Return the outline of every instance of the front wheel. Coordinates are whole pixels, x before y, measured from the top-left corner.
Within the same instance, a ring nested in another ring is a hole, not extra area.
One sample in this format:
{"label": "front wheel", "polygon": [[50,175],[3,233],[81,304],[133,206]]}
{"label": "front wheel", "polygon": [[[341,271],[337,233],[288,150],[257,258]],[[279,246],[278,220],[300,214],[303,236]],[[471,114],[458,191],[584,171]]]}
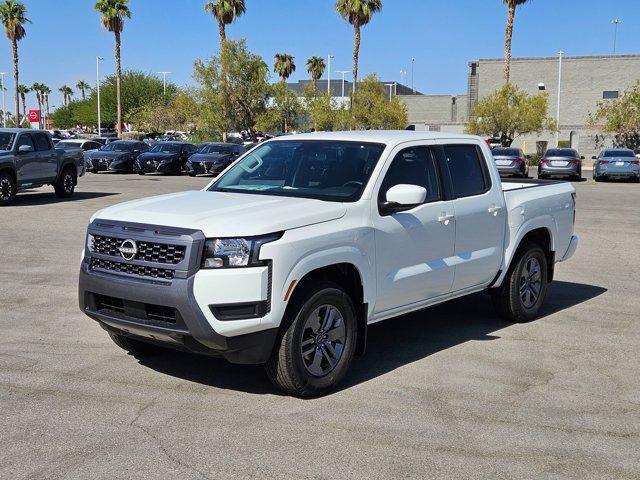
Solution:
{"label": "front wheel", "polygon": [[54,185],[55,194],[60,198],[68,198],[72,196],[74,192],[76,183],[76,175],[74,171],[70,168],[65,168],[61,175],[58,179]]}
{"label": "front wheel", "polygon": [[331,282],[321,281],[297,293],[289,306],[283,320],[282,333],[271,357],[265,366],[267,374],[276,386],[290,394],[302,397],[308,397],[322,395],[334,389],[345,375],[353,359],[356,346],[357,324],[354,306],[348,294],[338,285]]}
{"label": "front wheel", "polygon": [[494,306],[500,315],[507,320],[515,322],[526,322],[535,318],[545,299],[548,286],[548,277],[547,256],[538,244],[529,242],[521,246],[518,253],[500,287],[496,288],[491,292]]}

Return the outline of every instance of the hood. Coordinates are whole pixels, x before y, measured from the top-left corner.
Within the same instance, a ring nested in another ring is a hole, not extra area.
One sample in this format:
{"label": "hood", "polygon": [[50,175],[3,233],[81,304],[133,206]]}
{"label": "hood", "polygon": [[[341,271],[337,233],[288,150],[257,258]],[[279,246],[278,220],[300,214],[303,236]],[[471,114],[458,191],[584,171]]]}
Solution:
{"label": "hood", "polygon": [[115,159],[128,158],[131,154],[131,152],[107,151],[96,150],[92,151],[86,152],[90,159]]}
{"label": "hood", "polygon": [[210,162],[223,161],[229,159],[231,156],[231,154],[225,153],[194,153],[188,160],[198,162],[206,161]]}
{"label": "hood", "polygon": [[162,152],[146,152],[139,155],[138,158],[140,161],[151,160],[158,161],[169,160],[174,159],[178,157],[178,153]]}
{"label": "hood", "polygon": [[228,237],[261,235],[329,221],[342,217],[347,211],[342,203],[300,198],[222,192],[190,191],[147,198],[119,204],[97,212],[91,219],[110,220],[195,229],[201,231],[208,237]]}

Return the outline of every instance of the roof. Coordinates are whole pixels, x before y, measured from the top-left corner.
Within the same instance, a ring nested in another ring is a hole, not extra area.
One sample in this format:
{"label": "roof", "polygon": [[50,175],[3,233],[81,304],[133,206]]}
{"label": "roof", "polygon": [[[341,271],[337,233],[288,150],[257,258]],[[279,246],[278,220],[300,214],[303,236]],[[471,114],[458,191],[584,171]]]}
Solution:
{"label": "roof", "polygon": [[453,139],[471,139],[478,140],[480,137],[470,135],[444,132],[416,131],[404,130],[369,130],[365,131],[318,132],[316,132],[276,137],[270,141],[325,140],[348,141],[373,142],[386,144],[422,140]]}
{"label": "roof", "polygon": [[[563,60],[611,60],[634,59],[640,59],[640,54],[617,54],[615,55],[563,55]],[[558,55],[553,56],[541,57],[512,57],[511,62],[525,61],[541,61],[558,60]],[[480,58],[474,62],[504,62],[504,57],[499,58]]]}

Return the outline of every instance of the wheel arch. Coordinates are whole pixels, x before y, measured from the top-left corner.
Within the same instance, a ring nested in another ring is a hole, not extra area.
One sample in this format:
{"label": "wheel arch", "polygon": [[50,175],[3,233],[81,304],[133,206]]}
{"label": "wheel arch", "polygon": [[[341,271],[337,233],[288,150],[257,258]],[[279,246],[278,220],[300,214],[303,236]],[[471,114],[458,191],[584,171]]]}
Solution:
{"label": "wheel arch", "polygon": [[13,179],[15,186],[16,184],[16,188],[18,187],[17,174],[16,170],[13,166],[9,164],[4,164],[6,165],[0,165],[0,172],[4,172],[9,173]]}

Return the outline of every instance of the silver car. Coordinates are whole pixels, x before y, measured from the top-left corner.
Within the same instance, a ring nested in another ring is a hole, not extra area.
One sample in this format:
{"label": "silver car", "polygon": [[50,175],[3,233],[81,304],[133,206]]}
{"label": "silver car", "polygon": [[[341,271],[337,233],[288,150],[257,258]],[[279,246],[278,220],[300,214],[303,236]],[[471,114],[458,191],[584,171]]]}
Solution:
{"label": "silver car", "polygon": [[508,147],[496,147],[491,150],[498,170],[501,176],[506,175],[512,175],[527,178],[529,175],[529,168],[526,157],[520,149]]}
{"label": "silver car", "polygon": [[598,157],[592,157],[594,160],[593,178],[597,182],[607,179],[618,178],[631,180],[637,183],[640,182],[640,159],[636,158],[633,150],[622,148],[609,148],[604,150]]}
{"label": "silver car", "polygon": [[563,177],[578,180],[582,179],[582,161],[584,157],[579,155],[576,150],[569,148],[554,148],[548,150],[541,159],[538,168],[538,178]]}

